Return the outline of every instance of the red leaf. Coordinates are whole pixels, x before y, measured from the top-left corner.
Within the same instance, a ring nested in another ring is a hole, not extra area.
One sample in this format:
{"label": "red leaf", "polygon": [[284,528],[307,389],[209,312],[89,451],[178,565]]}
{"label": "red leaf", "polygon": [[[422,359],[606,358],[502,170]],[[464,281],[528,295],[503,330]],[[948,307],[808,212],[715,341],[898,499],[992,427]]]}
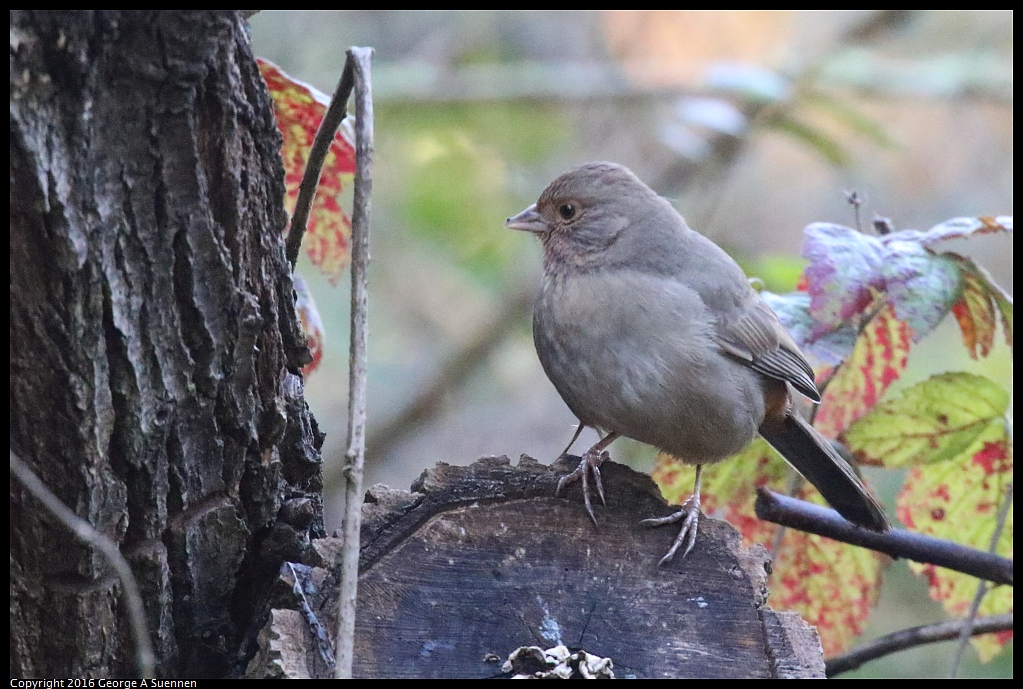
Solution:
{"label": "red leaf", "polygon": [[[324,163],[303,241],[307,253],[312,261],[335,282],[350,260],[349,242],[351,223],[339,206],[338,196],[355,171],[355,149],[346,119],[333,141]],[[266,60],[257,59],[260,71],[270,91],[278,126],[283,136],[281,155],[285,170],[286,197],[285,204],[289,214],[293,212],[306,162],[317,130],[329,103],[329,98],[311,86],[294,79]]]}
{"label": "red leaf", "polygon": [[838,437],[855,421],[867,413],[880,399],[889,386],[900,377],[907,364],[910,339],[909,328],[892,314],[892,308],[888,307],[881,311],[861,332],[852,354],[838,369],[828,382],[814,424],[826,437]]}

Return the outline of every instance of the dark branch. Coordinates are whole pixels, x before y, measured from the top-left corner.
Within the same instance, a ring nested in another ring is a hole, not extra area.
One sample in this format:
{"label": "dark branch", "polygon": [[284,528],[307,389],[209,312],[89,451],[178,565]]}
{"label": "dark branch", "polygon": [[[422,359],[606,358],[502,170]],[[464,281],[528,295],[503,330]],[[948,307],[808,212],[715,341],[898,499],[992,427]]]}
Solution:
{"label": "dark branch", "polygon": [[788,497],[760,488],[755,505],[756,514],[761,519],[842,542],[879,551],[896,558],[907,558],[918,562],[932,564],[968,574],[998,584],[1013,585],[1013,560],[963,546],[952,542],[898,529],[883,533],[874,532],[853,525],[830,509]]}
{"label": "dark branch", "polygon": [[[931,643],[956,639],[967,624],[967,620],[950,620],[934,624],[919,626],[898,631],[862,645],[849,651],[826,660],[826,675],[830,677],[856,669],[867,662],[896,652]],[[973,624],[971,634],[976,635],[1013,630],[1013,612],[1000,615],[976,619]]]}
{"label": "dark branch", "polygon": [[296,265],[313,200],[318,184],[323,164],[338,128],[347,115],[347,104],[354,86],[353,60],[348,58],[333,97],[316,133],[301,181],[294,211],[286,241],[286,255],[292,268]]}

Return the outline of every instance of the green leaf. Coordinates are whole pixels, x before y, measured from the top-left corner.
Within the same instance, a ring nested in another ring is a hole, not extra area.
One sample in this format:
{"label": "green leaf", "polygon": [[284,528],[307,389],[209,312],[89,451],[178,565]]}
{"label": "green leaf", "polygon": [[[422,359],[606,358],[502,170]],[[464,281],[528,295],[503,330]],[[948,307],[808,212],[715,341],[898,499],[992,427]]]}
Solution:
{"label": "green leaf", "polygon": [[804,94],[804,100],[809,104],[820,108],[856,132],[865,136],[874,143],[885,148],[893,149],[898,147],[897,142],[891,138],[882,126],[875,120],[865,115],[856,108],[829,94],[818,91]]}
{"label": "green leaf", "polygon": [[779,112],[766,123],[769,128],[788,134],[817,152],[835,167],[845,167],[849,165],[851,158],[846,149],[833,138],[822,131],[796,119],[783,112]]}
{"label": "green leaf", "polygon": [[861,461],[893,468],[929,464],[958,457],[993,423],[1001,423],[1008,408],[1010,397],[1006,390],[987,378],[962,372],[937,375],[906,390],[893,399],[881,403],[853,424],[842,439]]}
{"label": "green leaf", "polygon": [[766,253],[751,257],[735,257],[748,276],[763,279],[766,289],[776,292],[785,292],[796,289],[802,277],[806,262],[800,258],[790,254],[782,253]]}

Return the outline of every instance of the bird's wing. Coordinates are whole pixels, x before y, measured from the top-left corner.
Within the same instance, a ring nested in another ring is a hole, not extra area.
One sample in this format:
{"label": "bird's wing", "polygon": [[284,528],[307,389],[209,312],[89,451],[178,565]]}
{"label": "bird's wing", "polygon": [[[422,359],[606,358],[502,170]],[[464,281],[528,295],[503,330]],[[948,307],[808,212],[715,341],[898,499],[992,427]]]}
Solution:
{"label": "bird's wing", "polygon": [[776,315],[749,284],[745,273],[726,252],[704,236],[690,230],[685,236],[684,250],[674,253],[676,275],[684,277],[683,282],[697,292],[710,313],[715,317],[715,340],[723,350],[762,374],[789,383],[801,393],[816,402],[820,402],[820,394],[815,385],[813,372],[795,343]]}
{"label": "bird's wing", "polygon": [[745,362],[753,369],[768,376],[790,383],[801,393],[816,402],[820,402],[820,394],[815,385],[813,371],[773,311],[756,293],[751,290],[750,297],[742,307],[728,310],[717,322],[716,339],[722,349]]}

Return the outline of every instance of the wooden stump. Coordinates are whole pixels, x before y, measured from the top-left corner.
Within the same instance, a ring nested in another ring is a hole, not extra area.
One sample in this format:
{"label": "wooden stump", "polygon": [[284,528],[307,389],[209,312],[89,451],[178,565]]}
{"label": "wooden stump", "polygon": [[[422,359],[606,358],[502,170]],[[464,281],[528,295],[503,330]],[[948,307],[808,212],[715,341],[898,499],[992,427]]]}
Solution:
{"label": "wooden stump", "polygon": [[[597,527],[586,516],[578,483],[554,498],[556,480],[579,460],[570,456],[549,468],[524,455],[514,468],[507,457],[485,458],[466,468],[440,464],[415,482],[410,493],[377,486],[368,491],[362,536],[355,670],[356,677],[479,678],[502,676],[502,663],[517,647],[562,645],[611,659],[617,677],[824,677],[821,650],[815,630],[793,613],[776,613],[766,606],[768,557],[762,547],[743,548],[739,534],[727,523],[703,517],[695,550],[686,558],[659,568],[657,564],[676,536],[677,527],[645,528],[638,521],[672,513],[648,476],[608,462],[602,469],[608,505],[595,507]],[[248,676],[323,676],[328,673],[329,635],[335,630],[336,577],[321,566],[333,567],[331,551],[338,543],[330,538],[318,544],[320,567],[284,566],[280,596],[272,602]],[[296,576],[305,596],[294,594]]]}

